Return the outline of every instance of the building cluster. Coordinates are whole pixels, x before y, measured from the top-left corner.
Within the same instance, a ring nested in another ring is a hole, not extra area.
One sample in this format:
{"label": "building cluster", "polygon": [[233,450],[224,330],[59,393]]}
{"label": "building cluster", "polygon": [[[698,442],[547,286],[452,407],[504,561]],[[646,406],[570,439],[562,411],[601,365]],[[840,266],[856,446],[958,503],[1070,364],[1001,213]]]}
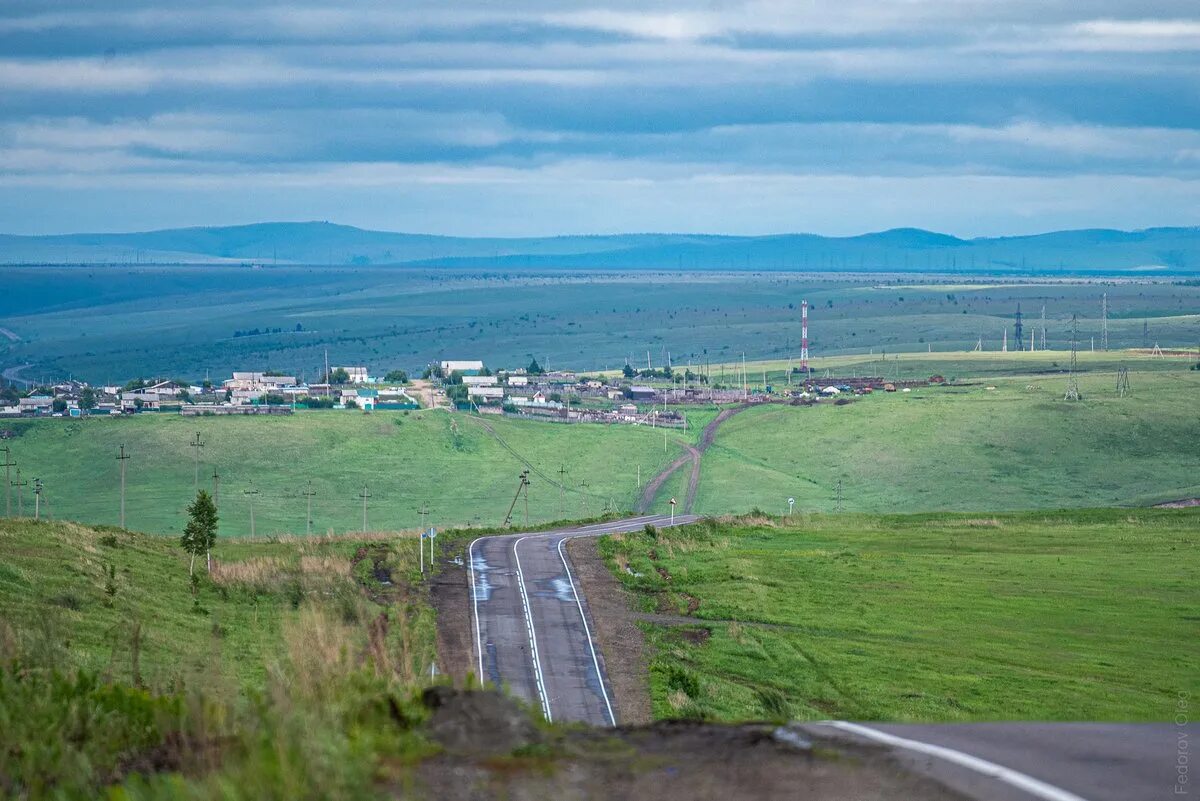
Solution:
{"label": "building cluster", "polygon": [[379,409],[413,409],[419,406],[405,386],[371,377],[365,367],[335,367],[329,372],[341,382],[305,383],[293,375],[272,372],[238,371],[218,384],[208,381],[197,384],[171,380],[150,381],[136,380],[122,386],[94,386],[73,380],[42,387],[0,400],[0,417],[49,416],[118,415],[149,411],[175,411],[185,415],[257,414],[290,414],[295,407]]}
{"label": "building cluster", "polygon": [[613,383],[608,378],[580,376],[570,371],[534,372],[524,369],[488,371],[482,361],[446,361],[438,364],[444,396],[460,408],[473,410],[483,414],[506,414],[552,421],[647,425],[683,428],[687,422],[679,411],[665,408],[663,394],[649,386]]}

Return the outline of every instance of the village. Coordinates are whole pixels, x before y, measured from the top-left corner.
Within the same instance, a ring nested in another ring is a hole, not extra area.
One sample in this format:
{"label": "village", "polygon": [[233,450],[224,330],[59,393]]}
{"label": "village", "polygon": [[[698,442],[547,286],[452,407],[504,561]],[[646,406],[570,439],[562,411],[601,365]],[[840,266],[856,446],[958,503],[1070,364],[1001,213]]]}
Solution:
{"label": "village", "polygon": [[403,370],[392,370],[379,378],[364,365],[328,367],[318,382],[307,383],[295,375],[269,371],[235,371],[221,382],[135,379],[123,385],[94,386],[74,379],[19,391],[9,386],[0,397],[0,418],[114,416],[153,412],[198,415],[290,415],[298,410],[323,409],[371,411],[445,408],[554,422],[647,425],[670,428],[687,428],[684,406],[785,401],[799,405],[824,401],[845,403],[846,397],[880,391],[910,391],[913,386],[942,382],[938,375],[927,381],[887,381],[872,377],[817,378],[810,372],[801,373],[785,387],[775,388],[765,382],[752,388],[745,374],[736,375],[734,384],[711,383],[709,375],[667,368],[635,370],[627,364],[620,374],[579,375],[571,371],[543,371],[534,359],[528,367],[492,371],[481,360],[445,360],[426,366],[421,378],[411,380]]}

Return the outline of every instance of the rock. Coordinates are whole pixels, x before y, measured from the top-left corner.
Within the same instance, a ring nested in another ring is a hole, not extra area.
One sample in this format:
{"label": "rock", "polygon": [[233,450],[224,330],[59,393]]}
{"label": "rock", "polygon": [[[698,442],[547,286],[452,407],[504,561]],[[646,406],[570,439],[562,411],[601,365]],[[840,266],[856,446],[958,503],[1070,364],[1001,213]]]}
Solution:
{"label": "rock", "polygon": [[434,686],[423,693],[423,703],[433,712],[426,727],[432,739],[451,753],[474,756],[508,755],[518,748],[539,741],[539,734],[528,713],[513,700],[495,691],[465,691],[446,686]]}

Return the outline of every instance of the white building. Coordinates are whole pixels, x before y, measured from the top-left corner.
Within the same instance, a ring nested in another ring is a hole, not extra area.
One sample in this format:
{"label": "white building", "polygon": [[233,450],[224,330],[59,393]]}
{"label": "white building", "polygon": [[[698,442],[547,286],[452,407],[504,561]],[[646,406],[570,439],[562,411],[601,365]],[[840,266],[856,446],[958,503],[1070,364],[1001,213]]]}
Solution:
{"label": "white building", "polygon": [[467,360],[445,360],[440,362],[440,366],[443,373],[447,375],[453,372],[459,372],[463,374],[472,373],[476,374],[480,372],[484,369],[484,363],[481,361]]}
{"label": "white building", "polygon": [[468,375],[462,375],[462,383],[468,386],[494,386],[498,385],[498,379],[494,376]]}
{"label": "white building", "polygon": [[358,384],[369,383],[370,380],[366,366],[343,366],[341,367],[334,367],[332,371],[344,370],[347,374],[349,383]]}

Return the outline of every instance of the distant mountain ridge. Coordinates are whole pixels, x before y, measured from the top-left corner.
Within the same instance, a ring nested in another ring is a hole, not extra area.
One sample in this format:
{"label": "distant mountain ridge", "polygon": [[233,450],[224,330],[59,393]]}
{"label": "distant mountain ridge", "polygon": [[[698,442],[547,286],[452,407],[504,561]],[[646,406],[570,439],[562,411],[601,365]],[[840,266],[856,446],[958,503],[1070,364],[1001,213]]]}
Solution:
{"label": "distant mountain ridge", "polygon": [[514,238],[458,237],[368,230],[325,222],[271,222],[236,226],[183,228],[130,233],[85,233],[39,236],[0,235],[0,263],[47,264],[90,263],[200,263],[345,265],[400,264],[466,267],[556,267],[602,269],[682,269],[934,272],[1140,272],[1183,273],[1200,272],[1200,228],[1152,228],[1136,231],[1088,229],[1049,232],[1034,235],[964,239],[923,229],[899,228],[841,238],[802,233],[755,236],[653,233]]}

